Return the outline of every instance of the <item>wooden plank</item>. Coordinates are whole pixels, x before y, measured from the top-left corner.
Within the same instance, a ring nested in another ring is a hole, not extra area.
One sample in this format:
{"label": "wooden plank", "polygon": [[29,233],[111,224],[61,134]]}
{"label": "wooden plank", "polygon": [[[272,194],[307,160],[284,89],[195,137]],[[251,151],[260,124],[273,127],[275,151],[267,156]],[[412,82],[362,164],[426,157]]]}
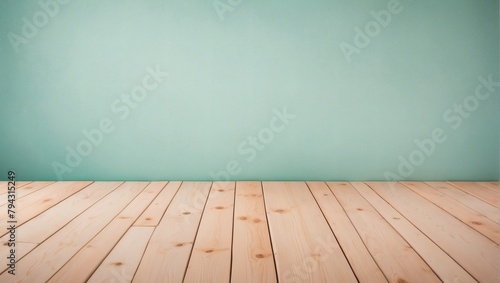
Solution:
{"label": "wooden plank", "polygon": [[[16,187],[16,200],[18,200],[23,197],[42,188],[54,183],[55,182],[47,181],[43,181],[39,182],[26,182],[25,181],[26,185]],[[5,193],[4,195],[0,196],[0,205],[5,205],[7,202],[7,198]]]}
{"label": "wooden plank", "polygon": [[166,185],[152,203],[137,220],[134,224],[134,226],[157,226],[163,216],[165,211],[169,205],[173,197],[178,190],[182,182],[171,182]]}
{"label": "wooden plank", "polygon": [[[31,194],[29,198],[22,198],[16,201],[17,226],[19,226],[70,196],[88,186],[91,182],[86,181],[80,182],[58,182],[45,187]],[[0,223],[4,223],[1,225],[6,225],[7,217],[7,213],[1,214]],[[0,237],[5,235],[9,232],[5,228],[0,231]],[[6,205],[0,206],[0,211],[7,211]]]}
{"label": "wooden plank", "polygon": [[[235,228],[226,233],[219,226],[226,227],[230,209],[215,209],[227,201],[215,196],[225,192],[218,192],[217,183],[204,188],[199,183],[155,182],[142,189],[133,189],[128,182],[111,192],[98,189],[100,181],[78,189],[43,209],[37,208],[47,196],[57,194],[66,186],[53,184],[31,191],[22,197],[25,204],[37,204],[27,208],[41,211],[18,227],[17,242],[17,277],[6,273],[6,261],[0,268],[0,282],[85,282],[93,276],[92,280],[122,282],[173,282],[210,281],[209,272],[217,273],[217,265],[210,269],[210,264],[225,262],[216,282],[277,282],[277,273],[281,273],[280,282],[294,281],[311,282],[323,263],[329,273],[333,269],[341,269],[338,264],[324,263],[337,251],[342,261],[348,262],[347,271],[362,283],[368,280],[361,273],[374,268],[365,263],[364,271],[357,270],[354,250],[368,250],[374,254],[372,261],[381,266],[377,258],[403,261],[407,268],[416,268],[406,255],[395,258],[381,256],[382,251],[373,249],[377,244],[367,228],[359,228],[351,215],[363,212],[344,210],[343,204],[323,182],[278,183],[278,189],[270,188],[264,199],[260,182],[237,182],[234,194],[234,218],[228,222]],[[391,200],[406,206],[403,210],[380,196],[384,195],[362,183],[354,182],[354,193],[368,204],[389,227],[409,244],[401,249],[414,249],[443,282],[474,282],[472,275],[481,282],[495,282],[486,277],[479,278],[464,265],[463,260],[475,261],[479,256],[485,259],[476,266],[490,268],[483,262],[499,262],[498,225],[485,216],[499,215],[498,208],[447,183],[438,182],[440,190],[422,183],[405,182],[395,184],[396,199],[403,195],[403,200]],[[304,252],[296,249],[294,245],[280,244],[272,237],[273,253],[265,214],[275,231],[280,229],[282,238],[297,238],[297,234],[310,236],[309,242],[299,244],[310,248]],[[459,255],[452,252],[428,233],[431,228],[433,233],[443,233],[446,241],[468,241],[470,245],[456,245],[467,251]],[[287,270],[279,269],[280,259],[290,254],[300,259]],[[477,182],[473,186],[482,186],[491,193],[499,183]],[[406,215],[416,213],[423,222],[430,222],[427,229]],[[456,222],[471,231],[476,237],[455,229]],[[454,220],[438,227],[443,214]],[[484,242],[488,242],[496,247],[485,253]],[[417,275],[424,277],[418,281],[429,282],[425,270]],[[277,206],[270,208],[269,195],[273,195]],[[187,184],[194,189],[189,193],[179,189]],[[228,259],[227,250],[232,248],[223,243],[231,242],[231,231],[233,246]],[[6,246],[0,244],[0,254],[8,254]],[[380,278],[374,273],[368,282],[376,282]],[[210,254],[205,252],[212,243],[216,246]],[[419,215],[426,211],[431,220]],[[484,276],[491,274],[492,270],[483,270]],[[0,237],[0,243],[5,244],[7,237]],[[393,240],[388,238],[385,245],[392,245]],[[278,261],[278,269],[274,264],[274,253]],[[483,225],[471,222],[481,219]],[[435,209],[422,206],[421,201]],[[334,279],[327,273],[327,281]],[[294,215],[296,210],[305,215]],[[348,196],[348,205],[354,205]],[[223,253],[223,260],[216,260]],[[140,275],[140,268],[147,270]],[[136,183],[143,187],[148,183]],[[174,191],[168,192],[169,185]],[[500,274],[498,268],[493,271]],[[144,239],[139,234],[146,235]]]}
{"label": "wooden plank", "polygon": [[343,182],[327,182],[329,187],[343,207],[362,239],[364,243],[387,278],[391,282],[441,282],[432,270],[413,249],[397,231],[367,202],[351,184]]}
{"label": "wooden plank", "polygon": [[[0,194],[4,194],[7,193],[8,189],[8,185],[10,181],[0,181]],[[29,184],[33,182],[34,181],[17,181],[16,179],[16,188],[20,188]]]}
{"label": "wooden plank", "polygon": [[[9,181],[0,181],[0,199],[2,199],[2,204],[6,202],[3,202],[3,199],[6,198],[6,195],[8,191],[8,185]],[[21,188],[31,183],[34,183],[31,181],[16,181],[15,183],[16,191]],[[17,197],[19,197],[18,194]]]}
{"label": "wooden plank", "polygon": [[500,244],[500,227],[498,224],[472,209],[438,191],[426,184],[421,182],[403,182],[401,183],[416,193],[425,198],[469,226],[490,239],[498,245]]}
{"label": "wooden plank", "polygon": [[329,224],[350,264],[356,275],[357,279],[361,282],[388,282],[383,273],[367,249],[352,223],[342,207],[329,188],[324,182],[307,182],[311,191]]}
{"label": "wooden plank", "polygon": [[369,182],[368,185],[384,199],[396,209],[414,225],[431,239],[453,258],[477,280],[481,282],[500,282],[500,251],[499,246],[494,243],[473,229],[441,209],[406,187],[399,183],[393,184],[394,189],[391,189],[387,182]]}
{"label": "wooden plank", "polygon": [[447,182],[452,185],[462,190],[467,193],[476,197],[487,203],[488,203],[498,208],[500,201],[500,196],[498,193],[478,184],[470,182]]}
{"label": "wooden plank", "polygon": [[446,195],[454,199],[478,212],[482,214],[491,220],[495,222],[500,224],[500,210],[494,206],[484,202],[473,196],[445,182],[425,182],[437,190]]}
{"label": "wooden plank", "polygon": [[467,282],[478,282],[468,274],[460,265],[429,238],[412,224],[395,209],[385,201],[370,188],[365,184],[361,182],[351,182],[355,188],[385,219],[410,245],[432,269],[439,277],[442,281],[451,283],[456,282],[464,283]]}
{"label": "wooden plank", "polygon": [[[20,188],[30,184],[34,182],[32,181],[20,181],[16,180],[16,188]],[[7,186],[8,185],[8,181],[5,181],[5,185]],[[5,188],[6,191],[4,192],[7,192],[7,189]],[[43,181],[39,181],[37,182],[41,182]]]}
{"label": "wooden plank", "polygon": [[268,227],[263,198],[262,190],[260,182],[236,182],[236,188],[233,236],[231,282],[237,283],[244,282],[277,282],[276,272]]}
{"label": "wooden plank", "polygon": [[235,182],[214,182],[207,201],[198,230],[184,280],[186,282],[212,282],[217,283],[230,282],[232,231],[235,185]]}
{"label": "wooden plank", "polygon": [[304,282],[357,282],[356,278],[314,198],[311,194],[306,184],[302,182],[263,182],[263,189],[266,209],[268,216],[269,226],[275,258],[278,277],[279,282],[287,282],[297,280]]}
{"label": "wooden plank", "polygon": [[500,193],[500,184],[497,182],[476,182],[476,184],[478,184],[487,188],[497,193],[497,194]]}
{"label": "wooden plank", "polygon": [[134,277],[133,282],[182,282],[183,278],[202,213],[210,190],[211,182],[184,182],[179,189],[154,232],[146,249],[144,256]]}
{"label": "wooden plank", "polygon": [[84,211],[122,184],[121,182],[96,182],[83,189],[57,204],[29,221],[20,227],[19,230],[18,240],[21,242],[37,243],[41,243],[51,236]]}
{"label": "wooden plank", "polygon": [[134,274],[140,262],[147,244],[154,230],[154,227],[131,227],[93,274],[87,282],[91,283],[110,282],[131,282]]}
{"label": "wooden plank", "polygon": [[81,249],[51,278],[49,282],[85,282],[92,274],[106,257],[120,239],[127,231],[146,208],[150,205],[152,201],[160,192],[167,182],[152,182],[136,197],[104,228],[89,242]]}
{"label": "wooden plank", "polygon": [[[17,250],[17,259],[21,259],[25,255],[37,246],[37,244],[44,241],[85,210],[108,193],[116,188],[121,183],[117,182],[98,182],[92,184],[39,215],[17,228],[16,245],[23,245],[22,249]],[[10,235],[8,234],[0,238],[0,243],[5,244],[8,240]],[[5,264],[0,267],[0,273],[8,268]],[[0,254],[6,254],[7,252],[0,248]]]}
{"label": "wooden plank", "polygon": [[[45,282],[50,278],[73,256],[115,217],[128,203],[144,189],[145,183],[133,182],[127,182],[106,196],[72,221],[37,247],[17,263],[15,282]],[[6,282],[14,279],[7,272],[0,275],[0,282]],[[51,192],[56,193],[55,188]]]}
{"label": "wooden plank", "polygon": [[[27,243],[17,242],[15,243],[16,255],[16,261],[19,261],[21,259],[38,245],[33,243]],[[8,268],[7,263],[8,265],[9,261],[7,257],[9,254],[10,247],[7,246],[6,242],[2,241],[2,245],[0,247],[0,255],[4,255],[6,256],[2,257],[0,269],[0,273],[1,273],[5,272]]]}

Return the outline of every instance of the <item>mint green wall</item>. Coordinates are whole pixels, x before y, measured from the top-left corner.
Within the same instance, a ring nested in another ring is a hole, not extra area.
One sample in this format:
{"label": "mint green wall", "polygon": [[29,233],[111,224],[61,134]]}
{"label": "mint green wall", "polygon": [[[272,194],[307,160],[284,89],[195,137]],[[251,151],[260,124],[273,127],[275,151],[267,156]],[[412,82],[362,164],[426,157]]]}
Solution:
{"label": "mint green wall", "polygon": [[[16,170],[18,180],[82,179],[107,180],[113,179],[134,180],[180,179],[188,180],[237,179],[286,180],[309,179],[336,180],[374,180],[397,179],[428,180],[495,180],[499,178],[500,137],[499,100],[499,1],[429,1],[259,1],[237,0],[203,1],[94,1],[75,0],[7,1],[0,2],[0,118],[0,178],[5,180],[9,169]],[[121,99],[133,91],[141,100],[127,104]],[[95,130],[89,139],[83,134],[101,127],[102,138]],[[150,72],[160,72],[156,82]],[[138,91],[150,88],[144,96]]]}

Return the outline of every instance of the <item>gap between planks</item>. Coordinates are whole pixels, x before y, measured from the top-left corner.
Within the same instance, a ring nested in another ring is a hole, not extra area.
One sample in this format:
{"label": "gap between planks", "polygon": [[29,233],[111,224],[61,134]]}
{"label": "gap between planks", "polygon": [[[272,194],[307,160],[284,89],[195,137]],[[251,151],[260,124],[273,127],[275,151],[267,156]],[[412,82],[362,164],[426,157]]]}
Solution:
{"label": "gap between planks", "polygon": [[[407,182],[397,183],[369,182],[138,182],[32,182],[19,185],[19,215],[24,215],[18,229],[27,229],[19,236],[18,261],[18,281],[1,269],[0,282],[32,281],[39,282],[123,280],[127,282],[333,282],[380,282],[415,281],[424,276],[427,282],[452,282],[457,278],[462,282],[495,282],[500,272],[494,263],[500,260],[499,249],[498,182],[467,183],[459,182]],[[7,235],[1,238],[1,252],[6,254]],[[55,253],[56,257],[44,256]]]}

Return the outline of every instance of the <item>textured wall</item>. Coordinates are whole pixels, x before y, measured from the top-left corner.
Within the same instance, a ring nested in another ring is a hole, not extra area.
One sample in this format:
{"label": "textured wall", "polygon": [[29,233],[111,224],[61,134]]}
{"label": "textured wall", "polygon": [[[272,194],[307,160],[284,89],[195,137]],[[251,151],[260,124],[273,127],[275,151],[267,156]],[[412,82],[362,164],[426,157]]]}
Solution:
{"label": "textured wall", "polygon": [[16,170],[18,180],[81,179],[108,180],[112,179],[135,180],[178,179],[189,180],[236,179],[276,179],[379,180],[404,179],[427,180],[493,180],[499,178],[499,138],[500,134],[499,101],[499,1],[394,1],[257,1],[235,0],[205,1],[91,1],[75,0],[7,1],[0,2],[0,178],[7,179],[7,169]]}

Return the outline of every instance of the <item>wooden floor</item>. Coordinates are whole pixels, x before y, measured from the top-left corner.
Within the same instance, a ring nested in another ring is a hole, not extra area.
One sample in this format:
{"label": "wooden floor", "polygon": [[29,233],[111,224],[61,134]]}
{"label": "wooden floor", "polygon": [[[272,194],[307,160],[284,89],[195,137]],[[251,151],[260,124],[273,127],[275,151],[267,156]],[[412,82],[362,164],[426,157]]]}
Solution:
{"label": "wooden floor", "polygon": [[406,182],[396,183],[374,182],[91,182],[18,182],[16,206],[17,224],[16,239],[16,276],[7,272],[8,241],[7,218],[7,182],[0,182],[0,189],[1,257],[4,262],[0,267],[0,282],[292,282],[447,282],[454,283],[477,282],[500,282],[500,188],[497,182],[466,183],[462,182]]}

